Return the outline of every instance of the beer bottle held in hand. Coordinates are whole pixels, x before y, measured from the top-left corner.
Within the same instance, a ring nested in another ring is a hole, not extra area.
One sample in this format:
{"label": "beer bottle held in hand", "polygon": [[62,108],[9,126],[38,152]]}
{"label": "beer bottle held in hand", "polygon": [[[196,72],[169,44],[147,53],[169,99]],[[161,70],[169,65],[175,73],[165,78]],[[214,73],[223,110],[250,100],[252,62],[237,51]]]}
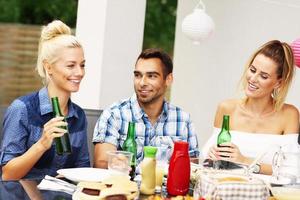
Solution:
{"label": "beer bottle held in hand", "polygon": [[[219,148],[220,146],[220,144],[226,143],[231,141],[231,135],[229,131],[229,119],[230,119],[229,115],[223,115],[222,129],[221,130],[219,134],[217,140],[217,144]],[[231,162],[225,161],[219,161],[219,167],[223,169],[225,169],[229,168],[229,163]]]}
{"label": "beer bottle held in hand", "polygon": [[122,149],[122,150],[130,152],[133,154],[131,162],[131,169],[130,174],[131,180],[133,180],[135,176],[136,161],[137,153],[137,144],[135,140],[135,123],[133,122],[129,122],[128,126],[128,130],[126,139],[123,144]]}
{"label": "beer bottle held in hand", "polygon": [[[70,142],[69,135],[68,127],[66,126],[61,126],[60,128],[67,130],[67,131],[63,136],[55,138],[55,142],[56,152],[58,155],[67,154],[73,153],[72,152],[72,150]],[[64,117],[61,112],[59,103],[58,98],[59,97],[52,97],[51,99],[53,110],[53,116],[56,117]],[[66,121],[66,119],[63,120]]]}

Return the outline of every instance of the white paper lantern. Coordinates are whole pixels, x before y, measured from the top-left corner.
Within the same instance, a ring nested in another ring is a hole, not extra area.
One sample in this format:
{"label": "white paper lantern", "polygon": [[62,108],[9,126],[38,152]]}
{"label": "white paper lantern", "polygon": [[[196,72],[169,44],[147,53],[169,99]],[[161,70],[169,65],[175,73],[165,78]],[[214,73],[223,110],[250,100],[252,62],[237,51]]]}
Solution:
{"label": "white paper lantern", "polygon": [[213,33],[215,26],[213,21],[212,18],[205,13],[205,9],[195,8],[192,14],[189,15],[184,18],[182,25],[182,30],[185,35],[192,40],[194,44],[198,44],[202,41],[207,38]]}

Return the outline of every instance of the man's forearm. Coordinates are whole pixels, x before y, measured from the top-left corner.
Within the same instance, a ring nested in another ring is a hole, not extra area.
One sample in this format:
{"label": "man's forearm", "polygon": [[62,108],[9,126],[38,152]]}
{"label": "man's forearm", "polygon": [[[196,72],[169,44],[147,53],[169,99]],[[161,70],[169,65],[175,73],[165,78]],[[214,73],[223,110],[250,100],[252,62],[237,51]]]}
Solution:
{"label": "man's forearm", "polygon": [[94,167],[96,168],[100,168],[107,169],[108,167],[108,161],[104,160],[96,160],[98,161],[94,161]]}

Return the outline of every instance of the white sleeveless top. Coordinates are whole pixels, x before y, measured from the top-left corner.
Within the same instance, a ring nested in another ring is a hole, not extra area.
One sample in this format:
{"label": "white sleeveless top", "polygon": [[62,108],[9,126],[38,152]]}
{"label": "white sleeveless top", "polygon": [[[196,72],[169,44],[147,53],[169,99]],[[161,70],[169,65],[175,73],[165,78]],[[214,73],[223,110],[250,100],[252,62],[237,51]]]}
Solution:
{"label": "white sleeveless top", "polygon": [[[251,133],[231,130],[231,142],[239,147],[240,151],[244,156],[248,157],[255,158],[265,152],[267,153],[262,157],[260,162],[265,163],[272,164],[272,160],[275,153],[281,145],[283,152],[296,153],[300,153],[300,147],[298,143],[298,134],[277,135],[273,134],[255,133]],[[212,136],[208,140],[204,146],[201,152],[202,158],[208,158],[207,154],[211,146],[216,145],[217,138],[219,131],[220,133],[220,128],[214,128]]]}

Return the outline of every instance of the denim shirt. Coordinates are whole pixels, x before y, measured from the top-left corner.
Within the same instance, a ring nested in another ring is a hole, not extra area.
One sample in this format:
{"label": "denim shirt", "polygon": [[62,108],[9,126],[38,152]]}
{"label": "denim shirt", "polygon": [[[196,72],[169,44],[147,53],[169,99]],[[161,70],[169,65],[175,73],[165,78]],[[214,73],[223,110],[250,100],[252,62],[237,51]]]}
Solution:
{"label": "denim shirt", "polygon": [[[41,138],[43,131],[43,126],[53,117],[52,108],[48,94],[48,89],[45,87],[39,91],[16,99],[8,108],[4,116],[3,129],[3,137],[0,158],[0,165],[3,166],[12,159],[22,155],[34,144]],[[80,107],[69,100],[68,105],[69,112],[67,118],[70,140],[72,148],[72,153],[68,155],[57,155],[55,151],[55,142],[53,142],[51,148],[46,151],[24,178],[41,177],[47,174],[55,177],[57,169],[79,167],[89,167],[90,165],[87,140],[87,120],[84,112]]]}

